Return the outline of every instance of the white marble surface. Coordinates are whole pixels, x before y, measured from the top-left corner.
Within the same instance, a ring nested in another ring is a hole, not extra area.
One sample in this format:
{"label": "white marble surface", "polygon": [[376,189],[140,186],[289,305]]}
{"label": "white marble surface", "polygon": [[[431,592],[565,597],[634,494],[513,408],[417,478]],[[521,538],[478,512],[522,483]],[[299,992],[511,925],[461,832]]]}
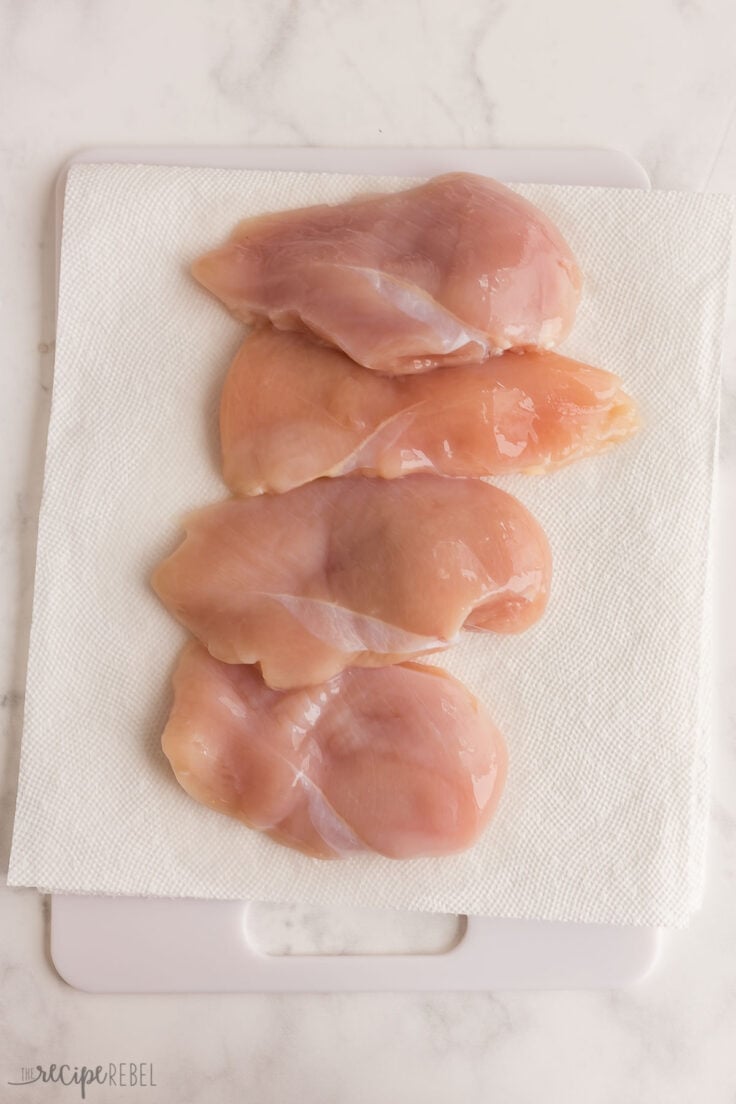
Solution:
{"label": "white marble surface", "polygon": [[[276,0],[129,0],[1,0],[0,5],[0,447],[0,701],[4,742],[2,858],[7,859],[16,768],[37,508],[51,372],[53,325],[39,277],[50,247],[46,217],[54,173],[70,152],[94,144],[527,145],[618,146],[642,160],[657,187],[736,190],[736,10],[730,0],[620,0],[615,4],[536,0],[406,0]],[[408,995],[127,997],[93,997],[68,989],[47,963],[43,901],[34,892],[0,890],[0,1098],[26,1102],[79,1099],[75,1087],[4,1088],[26,1065],[153,1061],[157,1087],[138,1091],[144,1099],[182,1102],[251,1100],[324,1104],[400,1100],[406,1104],[491,1099],[517,1104],[537,1101],[734,1104],[736,1080],[736,635],[723,614],[709,876],[705,905],[688,930],[669,936],[660,969],[630,992],[412,996]],[[722,445],[721,517],[736,514],[736,340],[726,361]],[[735,528],[721,525],[720,562],[734,563]],[[126,1100],[126,1090],[91,1087],[88,1100]]]}

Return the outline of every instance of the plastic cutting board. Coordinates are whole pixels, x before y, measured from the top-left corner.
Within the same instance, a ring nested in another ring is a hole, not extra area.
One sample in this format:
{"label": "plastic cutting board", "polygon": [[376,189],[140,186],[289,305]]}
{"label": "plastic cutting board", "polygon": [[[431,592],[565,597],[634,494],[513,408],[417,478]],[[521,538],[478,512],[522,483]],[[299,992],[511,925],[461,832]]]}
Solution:
{"label": "plastic cutting board", "polygon": [[[50,919],[50,953],[57,970],[71,986],[94,992],[402,991],[620,987],[638,980],[654,965],[659,949],[661,934],[652,929],[601,925],[508,920],[468,917],[460,927],[457,941],[449,949],[437,954],[264,954],[248,939],[249,902],[53,895]],[[56,194],[57,247],[60,242],[66,174],[71,163],[112,162],[425,176],[461,170],[488,174],[508,183],[528,182],[649,188],[646,171],[628,155],[608,150],[297,149],[198,148],[93,149],[75,156],[60,173]],[[335,909],[331,923],[339,927],[341,914]]]}

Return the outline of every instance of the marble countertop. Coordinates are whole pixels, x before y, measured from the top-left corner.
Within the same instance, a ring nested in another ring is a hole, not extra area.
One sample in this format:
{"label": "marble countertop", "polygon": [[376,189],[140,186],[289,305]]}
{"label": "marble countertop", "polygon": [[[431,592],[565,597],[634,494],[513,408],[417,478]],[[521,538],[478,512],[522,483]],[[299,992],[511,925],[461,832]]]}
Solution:
{"label": "marble countertop", "polygon": [[[657,188],[736,191],[736,12],[729,0],[623,0],[611,6],[538,0],[376,1],[297,0],[160,0],[35,2],[7,0],[0,12],[0,102],[4,107],[0,141],[0,443],[0,597],[0,703],[3,733],[1,855],[7,864],[17,764],[36,525],[53,359],[53,315],[41,292],[41,273],[52,249],[48,218],[54,175],[71,152],[93,145],[607,146],[625,150],[641,161]],[[687,930],[667,935],[661,963],[648,979],[628,991],[428,995],[91,996],[69,989],[48,964],[45,902],[36,892],[0,889],[0,1084],[19,1079],[23,1067],[44,1064],[152,1063],[156,1087],[135,1090],[150,1101],[368,1102],[399,1099],[406,1104],[492,1099],[519,1104],[539,1101],[734,1104],[736,1085],[736,635],[719,602],[721,639],[710,852],[705,905]],[[736,516],[736,324],[731,310],[726,361],[721,446],[720,517]],[[0,1090],[9,1102],[78,1100],[79,1088],[48,1084]],[[736,526],[720,525],[719,563],[735,562]],[[89,1101],[126,1100],[123,1088],[90,1086]]]}

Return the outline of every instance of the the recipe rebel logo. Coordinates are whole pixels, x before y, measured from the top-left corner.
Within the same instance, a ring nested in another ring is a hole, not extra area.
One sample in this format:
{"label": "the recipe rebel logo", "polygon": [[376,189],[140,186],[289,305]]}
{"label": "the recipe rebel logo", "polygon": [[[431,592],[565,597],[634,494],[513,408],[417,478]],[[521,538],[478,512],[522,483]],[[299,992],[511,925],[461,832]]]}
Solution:
{"label": "the recipe rebel logo", "polygon": [[93,1067],[73,1065],[66,1063],[53,1063],[47,1066],[37,1065],[20,1068],[20,1078],[6,1082],[10,1086],[27,1086],[33,1084],[63,1085],[69,1087],[77,1087],[82,1100],[87,1099],[87,1090],[93,1085],[105,1085],[110,1087],[139,1089],[157,1086],[154,1075],[153,1063],[135,1062],[117,1062],[97,1065]]}

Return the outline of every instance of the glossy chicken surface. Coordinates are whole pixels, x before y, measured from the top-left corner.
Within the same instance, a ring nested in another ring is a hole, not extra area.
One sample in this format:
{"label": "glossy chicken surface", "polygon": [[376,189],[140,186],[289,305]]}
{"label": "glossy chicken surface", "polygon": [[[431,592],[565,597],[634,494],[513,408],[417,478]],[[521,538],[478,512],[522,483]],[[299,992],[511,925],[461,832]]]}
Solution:
{"label": "glossy chicken surface", "polygon": [[282,693],[267,688],[255,667],[225,664],[211,657],[201,645],[193,642],[184,649],[174,676],[174,703],[161,743],[180,785],[198,801],[313,856],[329,858],[370,851],[394,858],[446,855],[470,847],[488,822],[496,805],[505,778],[506,754],[501,736],[482,707],[464,686],[437,668],[413,664],[377,669],[350,669],[319,687]]}
{"label": "glossy chicken surface", "polygon": [[540,210],[496,181],[482,176],[460,173],[441,176],[407,191],[360,198],[334,206],[324,205],[255,217],[237,226],[228,242],[196,260],[192,274],[238,317],[247,322],[266,317],[279,329],[305,330],[321,341],[338,347],[359,364],[389,374],[414,373],[445,365],[476,363],[509,348],[548,349],[559,343],[571,329],[580,294],[581,276],[572,253],[557,229]]}
{"label": "glossy chicken surface", "polygon": [[543,472],[607,448],[631,435],[637,427],[636,407],[613,374],[552,353],[505,354],[479,365],[458,365],[452,372],[436,371],[415,376],[391,377],[365,371],[339,351],[315,344],[303,335],[282,333],[263,326],[246,338],[229,370],[222,393],[220,418],[223,476],[232,492],[244,496],[288,490],[321,477],[357,474],[394,478],[421,470],[454,476],[488,476],[518,472]]}
{"label": "glossy chicken surface", "polygon": [[517,499],[481,481],[415,475],[393,481],[361,479],[321,480],[281,495],[228,500],[194,513],[185,520],[186,539],[156,570],[152,585],[165,605],[218,658],[229,663],[259,663],[268,686],[284,689],[321,683],[348,666],[383,666],[442,649],[452,642],[462,627],[505,633],[520,632],[538,620],[546,605],[551,568],[549,547],[540,526]]}

